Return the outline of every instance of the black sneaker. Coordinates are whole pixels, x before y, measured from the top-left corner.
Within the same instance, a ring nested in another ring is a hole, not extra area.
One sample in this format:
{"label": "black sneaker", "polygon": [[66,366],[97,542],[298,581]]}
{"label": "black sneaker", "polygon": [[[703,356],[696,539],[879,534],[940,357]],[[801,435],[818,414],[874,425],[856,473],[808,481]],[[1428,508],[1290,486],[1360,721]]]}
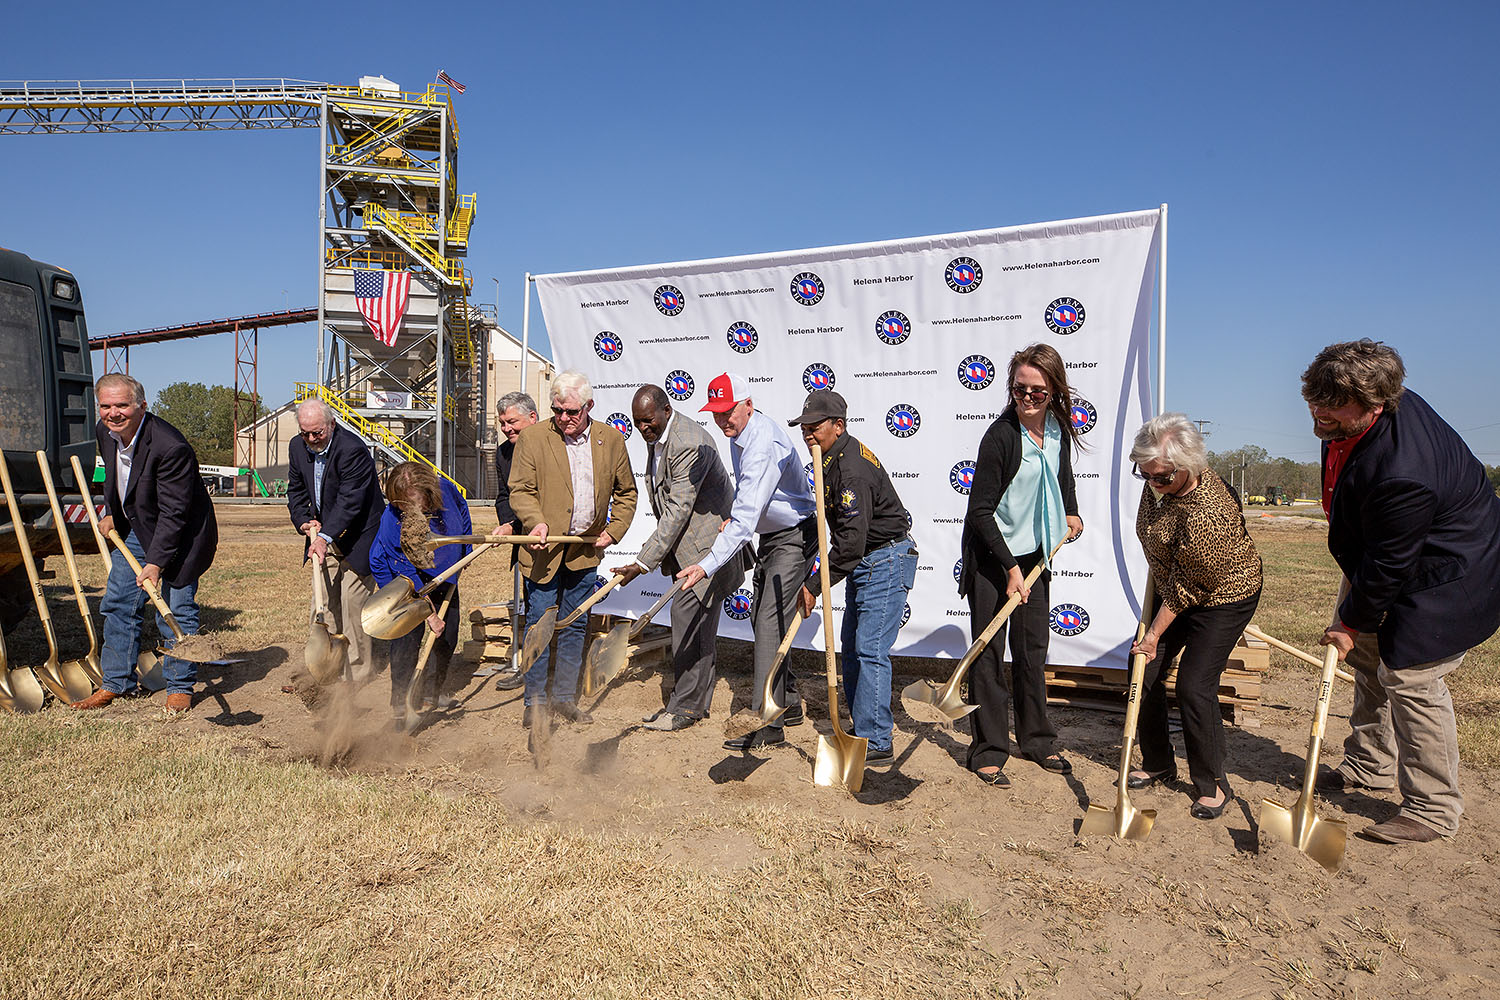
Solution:
{"label": "black sneaker", "polygon": [[798,726],[803,724],[805,720],[805,716],[803,703],[800,701],[790,707],[782,714],[781,721],[782,725],[790,727]]}
{"label": "black sneaker", "polygon": [[892,765],[895,759],[893,749],[878,750],[872,749],[867,750],[865,762],[867,767],[880,767]]}
{"label": "black sneaker", "polygon": [[723,744],[724,748],[732,751],[747,752],[754,749],[784,745],[785,741],[783,728],[779,726],[768,726],[741,737],[726,739]]}

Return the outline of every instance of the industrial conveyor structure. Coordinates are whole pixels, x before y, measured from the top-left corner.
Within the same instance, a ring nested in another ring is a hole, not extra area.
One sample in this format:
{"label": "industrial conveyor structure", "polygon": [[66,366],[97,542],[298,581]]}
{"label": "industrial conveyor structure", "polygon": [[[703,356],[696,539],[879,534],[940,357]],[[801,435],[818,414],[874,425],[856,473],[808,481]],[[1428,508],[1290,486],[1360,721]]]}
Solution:
{"label": "industrial conveyor structure", "polygon": [[[386,461],[421,460],[463,488],[473,486],[479,421],[484,410],[484,364],[492,322],[483,323],[468,298],[472,283],[463,266],[478,196],[457,193],[458,128],[448,87],[435,84],[414,94],[381,77],[365,77],[354,87],[287,79],[31,82],[0,84],[0,134],[221,130],[312,127],[321,129],[320,254],[316,382],[297,383],[297,399],[320,397]],[[375,337],[360,311],[354,277],[361,270],[410,276],[408,302],[393,344]]]}

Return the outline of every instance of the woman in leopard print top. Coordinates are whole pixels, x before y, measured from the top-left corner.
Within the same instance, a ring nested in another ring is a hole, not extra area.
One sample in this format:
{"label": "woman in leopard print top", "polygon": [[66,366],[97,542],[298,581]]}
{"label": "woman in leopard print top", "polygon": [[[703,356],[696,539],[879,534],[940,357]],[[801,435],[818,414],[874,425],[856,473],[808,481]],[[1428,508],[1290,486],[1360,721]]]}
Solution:
{"label": "woman in leopard print top", "polygon": [[1148,656],[1143,686],[1139,732],[1143,770],[1132,772],[1128,784],[1137,788],[1175,780],[1177,772],[1168,730],[1165,670],[1180,651],[1176,688],[1189,772],[1197,797],[1189,812],[1198,819],[1219,817],[1232,795],[1224,768],[1225,742],[1218,700],[1219,683],[1229,654],[1257,608],[1262,584],[1261,560],[1246,528],[1238,499],[1209,467],[1201,433],[1182,413],[1168,413],[1152,419],[1138,431],[1131,454],[1137,477],[1146,480],[1135,526],[1154,578],[1154,617],[1144,637],[1130,651]]}

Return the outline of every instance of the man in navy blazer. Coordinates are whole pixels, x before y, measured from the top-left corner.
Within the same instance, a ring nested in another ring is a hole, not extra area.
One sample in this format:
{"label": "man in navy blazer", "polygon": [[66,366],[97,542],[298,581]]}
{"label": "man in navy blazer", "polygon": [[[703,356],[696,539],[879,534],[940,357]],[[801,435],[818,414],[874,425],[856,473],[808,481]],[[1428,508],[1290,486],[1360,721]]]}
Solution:
{"label": "man in navy blazer", "polygon": [[306,400],[296,409],[300,435],[289,446],[288,508],[292,525],[306,537],[303,559],[312,558],[326,575],[331,627],[348,637],[347,676],[360,685],[373,676],[372,640],[362,628],[361,615],[365,602],[375,590],[370,564],[370,549],[385,507],[371,454],[353,433],[338,426],[331,408],[320,400]]}
{"label": "man in navy blazer", "polygon": [[[144,387],[131,376],[116,373],[102,376],[95,385],[99,416],[95,437],[106,472],[104,492],[109,512],[100,525],[105,534],[115,530],[143,566],[137,575],[120,552],[114,551],[101,609],[103,617],[102,687],[73,707],[93,710],[137,689],[134,673],[140,651],[146,583],[157,586],[179,626],[189,635],[198,633],[199,613],[196,597],[199,578],[210,567],[216,551],[218,526],[193,448],[173,425],[147,412]],[[192,662],[168,656],[163,659],[168,711],[176,713],[190,709],[197,670]],[[173,632],[159,615],[158,629],[167,648],[173,644]]]}
{"label": "man in navy blazer", "polygon": [[1444,677],[1500,626],[1500,503],[1481,465],[1455,431],[1419,395],[1402,387],[1406,371],[1395,349],[1366,339],[1331,345],[1319,354],[1303,375],[1303,393],[1323,447],[1323,504],[1329,520],[1328,547],[1344,575],[1336,616],[1323,639],[1355,668],[1356,690],[1344,762],[1319,777],[1318,787],[1330,791],[1399,788],[1403,802],[1397,816],[1361,831],[1364,837],[1386,843],[1418,843],[1454,835],[1462,811],[1454,707]]}

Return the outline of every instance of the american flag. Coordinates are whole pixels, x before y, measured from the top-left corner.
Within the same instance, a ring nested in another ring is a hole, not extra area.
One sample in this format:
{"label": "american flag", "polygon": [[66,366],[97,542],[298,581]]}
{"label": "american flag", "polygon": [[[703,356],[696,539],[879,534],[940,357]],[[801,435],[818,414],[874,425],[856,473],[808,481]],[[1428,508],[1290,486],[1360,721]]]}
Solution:
{"label": "american flag", "polygon": [[369,269],[355,269],[355,296],[359,310],[376,338],[387,347],[395,347],[398,330],[409,301],[410,272]]}
{"label": "american flag", "polygon": [[466,90],[465,86],[459,83],[446,74],[446,72],[440,70],[437,77],[440,81],[447,85],[456,93],[462,95]]}

